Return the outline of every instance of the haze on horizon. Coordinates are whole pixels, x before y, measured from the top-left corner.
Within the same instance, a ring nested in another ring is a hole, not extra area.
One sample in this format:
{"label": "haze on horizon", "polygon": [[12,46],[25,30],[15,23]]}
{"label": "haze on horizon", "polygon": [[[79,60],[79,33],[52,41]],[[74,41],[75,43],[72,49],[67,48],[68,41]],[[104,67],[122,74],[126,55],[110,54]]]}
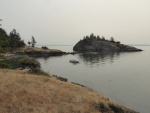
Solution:
{"label": "haze on horizon", "polygon": [[76,43],[86,35],[90,35],[92,32],[96,35],[104,36],[106,39],[110,39],[110,37],[114,37],[115,40],[127,44],[150,44],[150,0],[0,0],[0,17],[3,21],[0,22],[2,28],[6,30],[8,34],[12,29],[16,29],[20,34],[22,39],[24,39],[26,43],[31,40],[31,36],[34,36],[38,44],[65,45],[73,45]]}

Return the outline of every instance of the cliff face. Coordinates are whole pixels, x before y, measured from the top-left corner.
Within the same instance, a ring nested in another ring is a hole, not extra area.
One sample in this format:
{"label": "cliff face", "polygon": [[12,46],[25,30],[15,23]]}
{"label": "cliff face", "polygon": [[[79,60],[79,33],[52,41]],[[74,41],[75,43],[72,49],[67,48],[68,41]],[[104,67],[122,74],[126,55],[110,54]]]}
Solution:
{"label": "cliff face", "polygon": [[97,52],[106,51],[104,52],[109,51],[107,52],[112,51],[119,51],[117,52],[121,51],[119,52],[126,51],[130,52],[137,51],[143,51],[140,49],[138,49],[134,47],[122,44],[119,43],[121,42],[117,42],[105,40],[101,40],[94,38],[96,39],[92,39],[88,38],[90,39],[84,39],[79,41],[73,48],[74,51],[79,52]]}

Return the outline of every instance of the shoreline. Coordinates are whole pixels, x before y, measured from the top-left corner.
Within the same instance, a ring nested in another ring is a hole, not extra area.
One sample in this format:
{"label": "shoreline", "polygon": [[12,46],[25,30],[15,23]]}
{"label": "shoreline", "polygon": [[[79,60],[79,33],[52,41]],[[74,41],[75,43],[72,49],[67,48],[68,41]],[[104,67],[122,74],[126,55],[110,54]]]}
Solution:
{"label": "shoreline", "polygon": [[[67,78],[65,78],[55,75],[50,75],[50,78],[54,79],[61,82],[62,83],[60,83],[58,88],[63,84],[67,84],[68,88],[69,87],[73,85],[77,87],[81,87],[79,89],[81,88],[82,90],[87,89],[93,92],[88,92],[90,93],[94,93],[94,94],[102,96],[102,100],[94,100],[98,102],[94,103],[92,101],[92,104],[94,104],[93,110],[95,110],[97,112],[104,112],[104,113],[109,111],[111,113],[121,112],[126,113],[139,113],[132,110],[131,109],[118,104],[112,101],[108,98],[104,96],[103,95],[98,93],[92,89],[89,88],[81,84],[76,83],[72,82],[68,82]],[[41,51],[43,56],[43,52],[47,54],[47,51],[46,50],[42,50],[42,52],[40,47],[40,49],[34,48],[35,49],[31,48],[25,48],[27,49],[23,50],[22,49],[18,51],[13,54],[12,53],[4,54],[2,55],[6,57],[6,58],[10,58],[13,59],[27,55],[27,56],[31,56],[29,54],[25,54],[26,52],[28,53],[28,51],[32,53],[37,53],[35,54],[40,53],[41,55]],[[29,78],[27,79],[31,79],[30,78],[29,76],[35,75],[31,74],[33,75],[26,73],[28,72],[24,70],[20,70],[14,69],[16,70],[4,69],[0,69],[0,73],[1,73],[0,75],[7,74],[10,76],[12,76],[14,72],[15,73],[22,76],[27,75]],[[59,50],[55,50],[53,49],[52,51],[50,48],[48,52],[62,52],[64,54],[68,54],[66,53],[65,53]],[[110,101],[109,105],[106,101],[105,103],[106,99],[109,103]],[[18,52],[21,52],[21,54],[18,54]],[[53,92],[56,94],[59,92]],[[0,91],[4,91],[2,90],[4,89],[0,90]],[[68,93],[71,91],[67,91]],[[75,89],[78,90],[78,89],[79,88]],[[24,73],[23,75],[21,74]],[[86,95],[89,96],[91,95]],[[89,103],[84,103],[87,104]],[[52,53],[51,55],[53,55]],[[36,74],[35,76],[37,76]],[[56,88],[55,90],[57,90]],[[66,96],[65,98],[67,98]],[[9,73],[10,72],[12,73]]]}
{"label": "shoreline", "polygon": [[[60,108],[62,112],[86,112],[91,113],[89,112],[102,113],[100,112],[107,113],[137,113],[139,112],[135,112],[135,111],[118,104],[112,101],[108,98],[101,94],[87,87],[85,87],[75,84],[68,82],[66,82],[59,80],[51,75],[48,76],[50,77],[44,76],[39,76],[31,74],[24,70],[16,70],[0,69],[0,81],[1,87],[0,91],[2,92],[0,95],[0,104],[3,109],[0,109],[1,112],[6,111],[10,111],[14,108],[16,112],[20,112],[25,113],[29,108],[33,108],[27,112],[36,113],[40,113],[41,111],[40,109],[44,110],[44,112],[49,109],[50,111],[46,113],[49,113],[51,112],[58,113],[54,111],[59,111]],[[44,107],[40,108],[38,107],[42,105],[46,105]],[[62,108],[58,105],[64,106],[66,107]],[[39,112],[36,112],[38,108]],[[27,99],[30,98],[29,100]]]}

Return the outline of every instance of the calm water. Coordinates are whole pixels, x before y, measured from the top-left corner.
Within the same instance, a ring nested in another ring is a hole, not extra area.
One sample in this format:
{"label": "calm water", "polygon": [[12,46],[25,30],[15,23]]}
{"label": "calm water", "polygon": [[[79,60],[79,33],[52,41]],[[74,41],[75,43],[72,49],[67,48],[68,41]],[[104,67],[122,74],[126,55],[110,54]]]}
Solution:
{"label": "calm water", "polygon": [[[101,93],[123,105],[129,107],[138,111],[142,113],[150,113],[150,62],[149,64],[150,56],[150,46],[136,46],[146,51],[141,52],[137,52],[127,53],[126,52],[122,53],[112,53],[108,54],[104,53],[99,54],[95,53],[91,54],[85,54],[67,55],[56,57],[51,57],[44,59],[38,59],[42,65],[42,69],[49,73],[68,78],[69,81],[76,82],[82,84],[91,88]],[[49,46],[49,48],[53,48],[60,49],[64,51],[72,51],[72,46]],[[75,65],[69,62],[70,59],[75,59],[80,61],[80,64]]]}

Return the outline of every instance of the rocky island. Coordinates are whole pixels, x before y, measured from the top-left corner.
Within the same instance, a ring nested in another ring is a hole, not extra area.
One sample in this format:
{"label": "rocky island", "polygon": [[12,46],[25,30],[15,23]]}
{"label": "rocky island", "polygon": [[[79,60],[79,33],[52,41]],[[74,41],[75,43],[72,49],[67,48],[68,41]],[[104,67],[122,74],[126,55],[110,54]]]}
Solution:
{"label": "rocky island", "polygon": [[143,51],[140,49],[138,49],[134,47],[122,44],[118,41],[114,41],[113,37],[112,36],[110,40],[106,40],[103,36],[101,39],[98,35],[97,37],[95,36],[94,35],[94,34],[89,35],[91,36],[87,36],[85,37],[76,44],[73,48],[74,51],[83,53],[86,52],[128,52]]}

